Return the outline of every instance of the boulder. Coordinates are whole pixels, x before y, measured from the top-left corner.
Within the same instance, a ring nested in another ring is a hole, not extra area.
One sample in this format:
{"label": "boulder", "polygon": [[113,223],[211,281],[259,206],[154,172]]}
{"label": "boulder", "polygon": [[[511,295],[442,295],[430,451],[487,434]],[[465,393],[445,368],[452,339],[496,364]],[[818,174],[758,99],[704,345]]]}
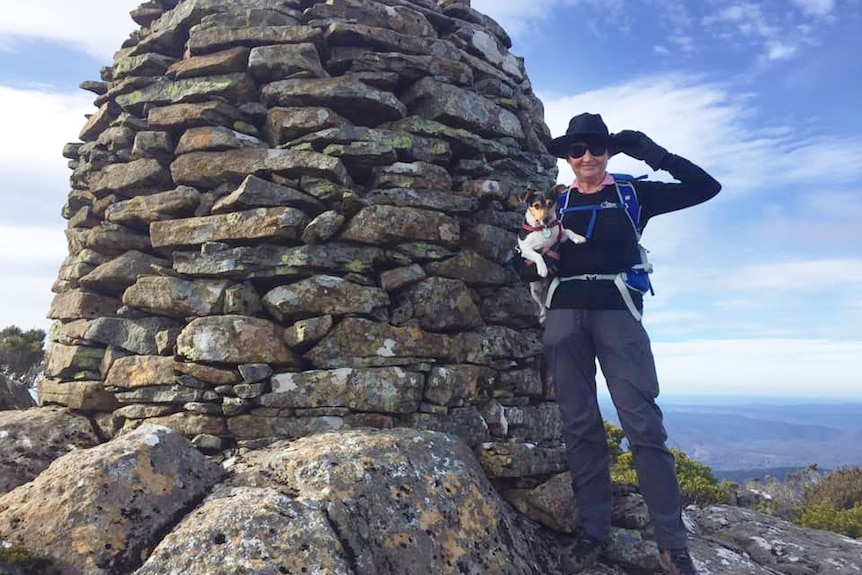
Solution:
{"label": "boulder", "polygon": [[56,459],[73,450],[90,448],[101,442],[87,417],[66,408],[52,407],[42,407],[25,410],[0,411],[0,495],[7,493],[17,487],[34,479]]}
{"label": "boulder", "polygon": [[189,441],[163,427],[144,426],[113,441],[88,449],[75,450],[59,458],[33,481],[19,487],[0,498],[0,538],[10,543],[24,546],[32,552],[50,556],[64,573],[112,574],[130,572],[140,564],[141,557],[158,542],[163,531],[172,526],[177,516],[197,504],[222,476],[221,469],[195,449]]}

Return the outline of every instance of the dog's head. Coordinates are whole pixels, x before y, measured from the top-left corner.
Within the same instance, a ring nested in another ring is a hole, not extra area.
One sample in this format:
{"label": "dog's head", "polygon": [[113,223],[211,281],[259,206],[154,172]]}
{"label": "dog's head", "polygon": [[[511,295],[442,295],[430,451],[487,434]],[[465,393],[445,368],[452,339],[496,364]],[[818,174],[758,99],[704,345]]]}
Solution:
{"label": "dog's head", "polygon": [[531,190],[526,192],[521,198],[523,202],[527,207],[527,214],[533,220],[532,224],[546,226],[553,222],[556,218],[556,207],[557,201],[560,195],[567,187],[561,184],[557,184],[549,190],[543,191]]}

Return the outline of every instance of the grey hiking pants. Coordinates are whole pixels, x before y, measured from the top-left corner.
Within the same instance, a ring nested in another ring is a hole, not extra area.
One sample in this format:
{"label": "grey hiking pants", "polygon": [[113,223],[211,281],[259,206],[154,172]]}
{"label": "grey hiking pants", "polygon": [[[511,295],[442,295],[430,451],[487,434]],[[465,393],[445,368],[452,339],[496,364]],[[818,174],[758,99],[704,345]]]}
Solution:
{"label": "grey hiking pants", "polygon": [[660,410],[654,401],[660,391],[648,336],[642,325],[626,310],[552,309],[547,311],[544,336],[545,356],[554,381],[556,396],[562,414],[563,430],[573,487],[580,514],[580,525],[589,536],[602,540],[608,538],[612,506],[612,489],[609,467],[609,450],[596,392],[596,358],[600,364],[630,448],[638,475],[640,489],[645,499],[654,528],[656,543],[662,548],[686,547],[686,533],[681,517],[681,497],[672,454],[665,445],[667,437]]}

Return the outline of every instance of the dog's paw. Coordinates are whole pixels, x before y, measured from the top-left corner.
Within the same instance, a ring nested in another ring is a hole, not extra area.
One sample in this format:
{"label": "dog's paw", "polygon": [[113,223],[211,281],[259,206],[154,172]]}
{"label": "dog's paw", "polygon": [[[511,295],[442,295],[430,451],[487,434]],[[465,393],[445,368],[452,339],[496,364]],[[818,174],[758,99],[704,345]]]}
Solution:
{"label": "dog's paw", "polygon": [[571,231],[572,230],[565,230],[567,238],[572,242],[576,244],[582,244],[587,242],[587,238]]}
{"label": "dog's paw", "polygon": [[549,272],[546,264],[545,263],[540,261],[541,262],[537,262],[537,273],[540,277],[545,278],[547,277]]}

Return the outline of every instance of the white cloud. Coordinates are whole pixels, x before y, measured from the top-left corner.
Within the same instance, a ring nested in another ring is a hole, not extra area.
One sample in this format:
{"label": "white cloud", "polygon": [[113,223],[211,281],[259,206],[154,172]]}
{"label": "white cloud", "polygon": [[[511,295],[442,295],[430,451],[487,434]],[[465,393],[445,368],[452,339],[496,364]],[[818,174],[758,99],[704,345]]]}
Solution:
{"label": "white cloud", "polygon": [[817,17],[825,17],[832,14],[834,7],[834,0],[792,0],[794,4],[801,8],[805,14]]}
{"label": "white cloud", "polygon": [[78,135],[85,122],[85,114],[94,112],[91,94],[70,94],[42,91],[37,89],[21,90],[0,86],[0,125],[4,126],[4,136],[0,141],[0,170],[4,175],[4,184],[0,189],[0,201],[16,213],[0,214],[0,222],[42,222],[55,221],[61,226],[60,212],[69,191],[68,181],[70,170],[61,154],[64,144],[78,140]]}
{"label": "white cloud", "polygon": [[0,189],[0,201],[9,210],[0,216],[0,269],[6,270],[0,283],[0,325],[14,324],[25,328],[36,327],[46,329],[50,323],[45,317],[53,295],[50,290],[67,250],[63,230],[65,226],[59,214],[69,190],[68,183],[70,172],[60,151],[66,142],[75,141],[85,121],[84,114],[95,110],[91,103],[92,95],[55,93],[38,90],[18,90],[0,86],[0,125],[4,126],[5,137],[0,140],[0,170],[4,175],[4,184]]}
{"label": "white cloud", "polygon": [[47,265],[55,268],[54,273],[65,256],[66,250],[66,242],[62,227],[35,227],[13,226],[0,226],[0,269],[8,270],[13,267],[28,266],[42,266]]}
{"label": "white cloud", "polygon": [[77,141],[79,133],[85,122],[85,114],[97,111],[92,104],[93,95],[84,93],[68,94],[47,91],[37,88],[21,90],[0,86],[0,123],[4,128],[4,138],[0,139],[0,158],[8,159],[35,158],[41,159],[58,158],[65,142]]}
{"label": "white cloud", "polygon": [[[16,50],[21,40],[38,39],[66,44],[102,60],[109,60],[129,33],[139,27],[129,17],[128,12],[140,4],[139,0],[76,0],[72,2],[65,0],[40,0],[36,2],[18,2],[14,0],[0,0],[0,13],[4,14],[0,22],[0,48],[7,51]],[[94,19],[98,21],[98,25],[93,24]]]}
{"label": "white cloud", "polygon": [[821,292],[832,289],[840,290],[844,289],[855,292],[862,288],[862,259],[847,259],[806,260],[777,262],[771,262],[759,265],[750,265],[734,269],[733,274],[716,274],[716,286],[723,289],[752,291],[765,290],[779,290],[783,292]]}
{"label": "white cloud", "polygon": [[577,5],[578,14],[574,17],[590,20],[590,27],[596,35],[603,35],[608,32],[598,22],[613,22],[615,29],[627,29],[631,19],[626,10],[627,5],[625,0],[530,0],[472,0],[471,5],[476,10],[493,18],[513,37],[525,37],[531,32],[550,19],[562,16],[572,18],[575,12],[567,9]]}
{"label": "white cloud", "polygon": [[[799,23],[800,14],[782,9],[771,12],[764,3],[737,2],[728,5],[724,5],[722,9],[703,18],[702,23],[707,30],[715,30],[725,41],[738,43],[743,38],[762,45],[761,63],[791,59],[797,56],[803,46],[814,43],[813,36],[817,29],[807,22]],[[792,0],[803,12],[802,17],[814,16],[825,17],[832,11],[832,0]]]}
{"label": "white cloud", "polygon": [[[748,96],[729,83],[705,82],[699,77],[679,74],[666,74],[640,78],[571,96],[539,94],[545,105],[546,122],[554,135],[564,134],[570,116],[585,111],[601,113],[611,131],[630,129],[643,131],[661,145],[704,166],[724,184],[726,195],[767,190],[778,191],[787,186],[819,185],[826,181],[858,181],[862,174],[858,159],[862,154],[862,138],[852,137],[823,139],[803,132],[795,125],[777,125],[755,129],[759,113]],[[637,174],[644,173],[645,164],[624,158],[614,158],[614,168]],[[568,179],[568,168],[561,165],[561,171]]]}
{"label": "white cloud", "polygon": [[658,342],[653,344],[661,386],[664,393],[685,394],[725,394],[756,395],[775,394],[779,397],[822,397],[827,396],[858,397],[858,358],[862,356],[862,341],[842,341],[813,339],[739,339],[735,340],[710,340],[679,342]]}
{"label": "white cloud", "polygon": [[8,325],[17,325],[26,329],[34,327],[47,329],[51,321],[44,317],[48,312],[53,295],[50,290],[62,262],[66,255],[66,246],[63,228],[59,226],[48,228],[0,226],[0,270],[15,270],[13,274],[6,273],[0,283],[0,327]]}
{"label": "white cloud", "polygon": [[45,317],[50,309],[50,305],[54,295],[50,290],[56,275],[56,269],[49,275],[19,275],[0,282],[0,327],[11,325],[16,325],[24,329],[39,328],[47,331],[51,321]]}

